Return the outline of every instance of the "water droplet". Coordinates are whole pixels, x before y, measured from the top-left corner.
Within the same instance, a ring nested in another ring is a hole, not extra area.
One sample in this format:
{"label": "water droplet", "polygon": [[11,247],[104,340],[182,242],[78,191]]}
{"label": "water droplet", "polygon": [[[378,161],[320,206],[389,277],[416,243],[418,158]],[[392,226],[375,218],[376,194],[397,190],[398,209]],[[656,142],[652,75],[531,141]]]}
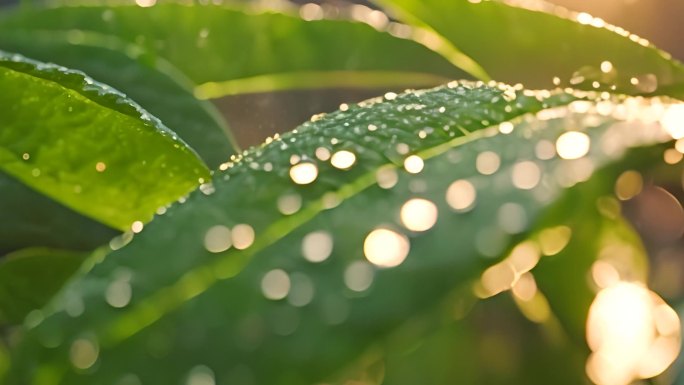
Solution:
{"label": "water droplet", "polygon": [[73,366],[78,369],[85,370],[93,366],[97,360],[99,355],[99,348],[96,342],[89,338],[79,338],[72,343],[70,350],[70,359]]}
{"label": "water droplet", "polygon": [[302,162],[291,167],[289,174],[291,179],[297,184],[305,185],[311,183],[315,181],[318,175],[318,169],[316,165],[310,162]]}
{"label": "water droplet", "polygon": [[202,365],[198,365],[191,369],[189,373],[186,381],[186,385],[216,385],[214,374],[212,370],[206,366]]}
{"label": "water droplet", "polygon": [[332,165],[337,168],[344,170],[348,169],[352,167],[356,161],[356,157],[354,153],[349,151],[343,150],[342,151],[338,151],[333,154],[330,160]]}
{"label": "water droplet", "polygon": [[435,225],[438,215],[438,210],[436,205],[429,200],[416,198],[408,201],[402,206],[400,213],[400,217],[403,224],[408,230],[419,232],[427,231]]}
{"label": "water droplet", "polygon": [[471,210],[474,206],[476,199],[476,195],[477,195],[475,187],[469,182],[465,180],[457,180],[450,185],[446,193],[446,200],[450,207],[459,212],[463,212]]}
{"label": "water droplet", "polygon": [[490,175],[495,173],[499,169],[500,165],[500,157],[495,153],[491,151],[486,151],[479,154],[476,159],[476,167],[477,171],[484,175]]}
{"label": "water droplet", "polygon": [[287,297],[288,303],[297,307],[303,307],[310,303],[313,299],[315,292],[314,284],[310,278],[306,274],[298,273],[294,273],[290,275],[291,287]]}
{"label": "water droplet", "polygon": [[512,180],[515,187],[525,190],[530,190],[537,186],[541,178],[541,171],[539,167],[535,162],[529,161],[525,161],[514,164],[512,172]]}
{"label": "water droplet", "polygon": [[379,186],[384,189],[390,189],[395,186],[398,181],[398,175],[395,169],[390,166],[386,166],[388,167],[383,167],[378,170],[376,174],[376,180]]}
{"label": "water droplet", "polygon": [[243,250],[251,246],[255,239],[255,234],[254,230],[250,225],[246,224],[239,224],[234,226],[232,230],[232,242],[234,247],[239,250]]}
{"label": "water droplet", "polygon": [[280,300],[285,298],[288,294],[291,286],[290,277],[283,269],[274,269],[265,274],[261,282],[261,287],[263,295],[268,299],[273,300]]}
{"label": "water droplet", "polygon": [[143,222],[139,221],[135,221],[131,226],[131,231],[132,229],[133,233],[140,233],[143,229],[144,226]]}
{"label": "water droplet", "polygon": [[308,234],[303,238],[302,245],[302,253],[308,261],[316,263],[325,261],[331,254],[333,249],[333,238],[327,231],[317,231]]}
{"label": "water droplet", "polygon": [[407,237],[394,231],[383,228],[379,228],[372,231],[366,238],[364,242],[364,254],[370,262],[377,266],[387,268],[398,266],[406,259],[410,249],[410,244]]}
{"label": "water droplet", "polygon": [[414,174],[420,173],[424,167],[424,162],[422,158],[416,155],[411,155],[405,159],[404,163],[404,167],[407,172]]}
{"label": "water droplet", "polygon": [[206,249],[210,252],[215,253],[219,253],[228,250],[232,245],[232,241],[231,232],[229,228],[221,225],[217,225],[210,228],[206,233],[204,239],[204,245]]}
{"label": "water droplet", "polygon": [[616,182],[615,187],[615,192],[617,197],[621,200],[625,201],[633,198],[639,194],[642,190],[643,186],[643,179],[640,173],[633,171],[626,171],[619,176]]}
{"label": "water droplet", "polygon": [[300,195],[295,193],[296,194],[288,194],[282,195],[278,198],[277,205],[279,211],[284,215],[291,215],[299,211],[302,204],[302,200]]}
{"label": "water droplet", "polygon": [[346,286],[353,291],[360,292],[366,291],[371,285],[373,281],[374,271],[372,266],[366,262],[362,261],[355,261],[347,267],[344,273],[344,281]]}
{"label": "water droplet", "polygon": [[559,156],[564,159],[578,159],[586,155],[590,148],[590,140],[589,136],[581,132],[571,131],[562,134],[556,141],[556,149]]}

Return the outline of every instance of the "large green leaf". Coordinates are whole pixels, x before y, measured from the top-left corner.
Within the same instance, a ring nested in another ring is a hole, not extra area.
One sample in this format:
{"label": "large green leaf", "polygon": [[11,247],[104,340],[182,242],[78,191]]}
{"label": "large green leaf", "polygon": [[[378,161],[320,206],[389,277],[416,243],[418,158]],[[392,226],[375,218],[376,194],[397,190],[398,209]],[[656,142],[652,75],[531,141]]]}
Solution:
{"label": "large green leaf", "polygon": [[[212,372],[218,384],[239,383],[295,384],[314,383],[329,377],[411,316],[439,305],[453,289],[476,278],[516,241],[523,238],[541,212],[558,199],[568,184],[588,179],[593,171],[621,159],[627,147],[669,140],[658,126],[646,126],[621,112],[649,109],[635,101],[616,106],[615,101],[601,101],[599,113],[587,102],[536,113],[552,105],[568,104],[576,96],[525,92],[506,87],[455,83],[435,90],[385,95],[385,99],[351,106],[346,110],[313,119],[296,130],[253,149],[215,175],[213,186],[203,188],[153,221],[125,247],[93,262],[92,270],[69,285],[52,305],[29,320],[27,337],[18,350],[7,384],[104,384],[112,381],[171,382]],[[551,146],[568,128],[585,129],[592,145],[580,160],[563,160],[553,153],[534,158],[540,141]],[[431,206],[398,220],[401,207],[412,197],[432,201],[439,219],[428,232],[408,231]],[[475,188],[477,200],[470,212],[455,212],[449,207],[467,201],[468,194],[456,180],[466,180]],[[397,267],[379,268],[367,262],[383,256]],[[301,185],[292,182],[308,175],[315,167],[318,175],[311,184]],[[417,171],[423,158],[425,168],[417,174],[397,170],[406,159],[408,170]],[[479,173],[483,163],[499,165],[496,172]],[[83,302],[85,312],[73,313],[68,304]],[[355,163],[346,171],[341,163],[355,153]],[[335,153],[332,163],[324,160],[329,152]],[[514,118],[515,126],[498,124]],[[159,267],[159,256],[164,258],[164,268]]]}
{"label": "large green leaf", "polygon": [[0,319],[16,324],[21,323],[26,315],[32,310],[42,308],[62,286],[68,278],[72,276],[85,259],[88,253],[45,249],[36,249],[26,249],[5,256],[0,262]]}
{"label": "large green leaf", "polygon": [[453,44],[457,48],[482,66],[494,79],[514,83],[524,83],[527,87],[542,88],[554,87],[553,78],[558,77],[557,84],[576,88],[614,90],[630,94],[662,94],[683,98],[684,66],[665,53],[656,49],[643,39],[586,14],[574,14],[540,0],[525,2],[509,2],[531,5],[530,9],[509,5],[507,1],[431,0],[376,0],[398,15],[408,20],[431,27]]}
{"label": "large green leaf", "polygon": [[96,80],[111,86],[124,93],[147,111],[159,119],[198,153],[210,168],[215,168],[236,152],[229,138],[229,133],[222,120],[209,102],[199,101],[192,95],[192,84],[168,63],[161,59],[156,59],[144,54],[144,50],[133,44],[128,44],[119,40],[114,36],[106,36],[93,33],[52,31],[48,32],[32,31],[10,31],[0,33],[0,49],[19,53],[38,60],[55,63],[66,67],[83,71]]}
{"label": "large green leaf", "polygon": [[[20,32],[27,30],[40,30],[46,32],[74,30],[78,40],[78,32],[95,32],[116,37],[128,43],[133,43],[167,60],[175,66],[198,86],[196,94],[203,99],[234,93],[266,91],[275,89],[331,87],[374,87],[434,85],[446,79],[462,78],[464,74],[449,61],[414,41],[395,37],[385,32],[379,32],[367,24],[340,20],[319,20],[305,21],[298,16],[270,11],[255,11],[245,7],[218,5],[187,5],[164,3],[147,8],[131,5],[109,6],[67,6],[8,13],[0,22],[0,30]],[[477,65],[464,56],[451,57],[460,67],[480,76],[484,76]]]}
{"label": "large green leaf", "polygon": [[0,52],[0,128],[0,169],[31,187],[77,211],[118,229],[127,229],[136,221],[146,222],[159,207],[167,204],[195,187],[202,178],[208,178],[208,170],[192,150],[173,133],[137,105],[113,89],[96,82],[79,72],[30,60],[20,56]]}

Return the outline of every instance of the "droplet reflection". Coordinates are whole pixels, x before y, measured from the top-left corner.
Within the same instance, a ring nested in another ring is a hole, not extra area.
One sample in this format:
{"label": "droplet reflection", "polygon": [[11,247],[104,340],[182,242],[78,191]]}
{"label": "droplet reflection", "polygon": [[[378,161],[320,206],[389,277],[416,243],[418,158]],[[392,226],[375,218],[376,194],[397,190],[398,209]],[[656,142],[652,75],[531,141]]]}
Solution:
{"label": "droplet reflection", "polygon": [[364,254],[370,262],[377,266],[387,268],[398,266],[405,260],[409,252],[410,244],[407,237],[394,231],[384,228],[380,228],[372,231],[366,238],[364,242]]}

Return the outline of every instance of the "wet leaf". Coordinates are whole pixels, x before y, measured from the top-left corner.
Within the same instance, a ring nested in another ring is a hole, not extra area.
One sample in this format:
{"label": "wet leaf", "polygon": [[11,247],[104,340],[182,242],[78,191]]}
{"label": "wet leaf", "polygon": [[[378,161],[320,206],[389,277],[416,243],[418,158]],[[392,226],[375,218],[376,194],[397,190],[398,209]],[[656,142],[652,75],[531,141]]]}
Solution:
{"label": "wet leaf", "polygon": [[79,72],[56,66],[33,61],[20,56],[0,52],[0,86],[4,91],[0,95],[0,127],[0,169],[18,180],[78,212],[118,229],[128,229],[137,221],[146,222],[159,207],[167,204],[197,186],[199,178],[208,178],[208,170],[193,151],[173,133],[133,102],[111,88],[96,82]]}
{"label": "wet leaf", "polygon": [[77,270],[88,254],[81,252],[35,248],[22,250],[6,255],[0,262],[0,319],[13,324],[20,324],[31,310],[42,308]]}
{"label": "wet leaf", "polygon": [[192,93],[192,84],[170,64],[159,58],[150,57],[138,46],[121,41],[115,37],[94,33],[50,31],[46,32],[24,30],[19,32],[15,31],[4,31],[0,36],[0,49],[19,53],[37,60],[55,63],[66,67],[83,71],[89,76],[122,92],[160,120],[196,151],[210,168],[215,168],[237,151],[229,138],[228,129],[222,119],[209,102],[197,100]]}
{"label": "wet leaf", "polygon": [[[444,1],[402,0],[392,1],[377,0],[407,20],[431,27],[457,48],[482,66],[496,80],[513,83],[522,83],[531,88],[551,88],[557,85],[588,89],[614,90],[629,94],[657,94],[683,98],[684,66],[664,52],[657,50],[644,39],[587,14],[576,14],[540,0],[525,2],[495,0],[491,1],[470,1],[466,0]],[[524,3],[530,9],[511,5]]]}
{"label": "wet leaf", "polygon": [[[87,34],[93,32],[114,36],[128,43],[133,43],[171,63],[197,85],[196,94],[201,98],[210,98],[237,93],[267,91],[277,89],[335,87],[377,87],[435,85],[447,79],[464,77],[464,73],[447,60],[414,41],[395,37],[386,32],[381,33],[365,23],[340,20],[305,20],[288,12],[257,10],[246,7],[207,5],[187,5],[164,3],[147,8],[135,5],[105,6],[64,6],[56,8],[14,12],[5,16],[0,22],[0,30],[20,32],[26,30],[51,32],[77,30]],[[475,73],[479,68],[466,59],[458,65]]]}
{"label": "wet leaf", "polygon": [[[206,186],[147,225],[130,243],[102,260],[91,260],[92,270],[70,284],[28,329],[6,384],[19,384],[39,379],[44,384],[95,384],[107,381],[171,382],[209,372],[218,384],[239,383],[295,384],[323,382],[410,318],[442,304],[454,289],[477,280],[483,291],[509,288],[518,270],[505,273],[503,279],[480,280],[481,274],[527,236],[544,210],[560,199],[567,188],[592,179],[593,172],[609,165],[618,168],[627,148],[671,141],[663,127],[652,122],[652,112],[669,108],[661,102],[636,99],[571,102],[581,95],[534,93],[494,84],[490,86],[454,82],[447,87],[398,95],[389,92],[383,99],[349,106],[343,111],[316,117],[292,132],[273,139],[220,167],[211,186]],[[572,126],[583,139],[573,151],[553,145]],[[66,311],[70,301],[84,301],[86,312],[75,316]],[[593,199],[611,193],[601,181]],[[164,255],[165,267],[160,270],[158,255]],[[638,119],[649,115],[650,124]]]}

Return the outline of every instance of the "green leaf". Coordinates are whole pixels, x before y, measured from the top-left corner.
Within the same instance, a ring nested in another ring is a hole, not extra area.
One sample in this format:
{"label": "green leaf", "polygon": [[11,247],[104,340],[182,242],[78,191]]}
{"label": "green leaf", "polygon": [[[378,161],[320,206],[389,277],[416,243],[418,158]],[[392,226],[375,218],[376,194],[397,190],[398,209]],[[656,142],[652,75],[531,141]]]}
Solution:
{"label": "green leaf", "polygon": [[[475,279],[527,233],[544,210],[558,200],[567,186],[590,178],[592,171],[620,160],[628,147],[668,141],[667,135],[620,112],[650,108],[646,101],[602,101],[598,113],[590,101],[549,110],[571,102],[575,95],[528,92],[499,85],[488,86],[452,83],[447,87],[398,95],[393,94],[321,117],[244,154],[236,163],[223,165],[211,188],[204,188],[151,223],[126,246],[93,263],[92,270],[70,284],[55,302],[27,325],[29,331],[18,351],[7,383],[94,384],[105,381],[173,382],[211,369],[218,384],[249,382],[277,385],[323,382],[413,315],[428,311],[444,301],[452,289]],[[586,157],[573,161],[556,157],[553,144],[569,127],[583,129],[592,144]],[[438,215],[436,226],[425,232],[407,230],[425,223],[416,219],[432,209],[429,203],[400,222],[400,210],[413,197],[431,201]],[[449,206],[469,203],[463,180],[476,190],[476,203],[469,212],[455,211]],[[86,312],[69,316],[68,303],[83,300]],[[495,173],[481,173],[484,152],[486,164],[499,166]],[[424,158],[424,169],[416,174],[398,170],[405,161],[408,170],[416,172]],[[317,178],[304,186],[306,174],[316,168]],[[536,159],[539,142],[547,148]],[[399,266],[379,268],[368,261],[382,264]],[[515,126],[498,124],[514,118]],[[165,258],[164,268],[159,268],[159,255]],[[356,163],[344,165],[354,153]],[[654,100],[654,111],[663,106]],[[601,145],[608,139],[613,147]]]}
{"label": "green leaf", "polygon": [[102,35],[95,33],[51,31],[6,31],[0,34],[0,49],[19,53],[38,60],[55,63],[66,67],[83,71],[96,80],[111,86],[124,93],[147,111],[157,117],[196,151],[210,168],[215,168],[236,152],[229,138],[229,132],[222,119],[209,102],[197,100],[192,93],[192,84],[187,80],[170,64],[162,59],[149,57],[142,48],[121,41],[115,37]]}
{"label": "green leaf", "polygon": [[[584,374],[585,358],[584,352],[568,342],[563,333],[549,324],[535,324],[524,318],[508,296],[501,295],[475,304],[463,319],[444,316],[440,319],[435,317],[407,323],[384,349],[384,374],[382,384],[393,385],[410,385],[418,383],[445,384],[453,382],[475,384],[505,384],[518,383],[542,385],[552,383],[573,385],[588,384],[588,380]],[[448,316],[462,306],[462,299],[458,302],[450,304]],[[558,377],[559,371],[565,375]]]}
{"label": "green leaf", "polygon": [[0,172],[0,189],[3,199],[0,199],[0,212],[2,216],[0,223],[0,232],[3,236],[0,240],[0,255],[28,247],[37,246],[52,248],[75,250],[92,250],[114,238],[118,232],[94,220],[83,216],[43,195],[4,173]]}
{"label": "green leaf", "polygon": [[561,86],[571,86],[575,88],[613,90],[629,94],[651,94],[667,95],[683,98],[684,66],[665,53],[656,49],[643,39],[586,14],[578,15],[540,0],[530,2],[532,10],[510,5],[505,1],[482,1],[398,0],[394,1],[376,0],[403,18],[419,24],[425,24],[447,39],[458,49],[478,63],[496,80],[513,83],[522,83],[531,88],[551,88],[555,86],[553,80],[557,76]]}
{"label": "green leaf", "polygon": [[77,270],[87,256],[87,253],[70,251],[35,248],[33,249],[25,249],[5,256],[0,262],[0,317],[11,323],[17,324],[21,323],[26,315],[32,310],[41,308],[47,304],[48,300],[54,296],[63,285]]}
{"label": "green leaf", "polygon": [[134,221],[147,221],[157,208],[167,204],[195,187],[199,179],[209,177],[206,168],[193,151],[158,121],[120,93],[87,77],[80,72],[29,60],[19,55],[12,55],[0,52],[0,86],[4,91],[0,95],[0,128],[0,169],[31,187],[77,211],[118,229],[128,229]]}
{"label": "green leaf", "polygon": [[[245,6],[187,5],[164,3],[146,9],[135,5],[105,6],[65,6],[51,9],[19,10],[6,15],[0,22],[0,30],[20,32],[27,30],[39,30],[48,32],[77,30],[115,36],[123,41],[141,46],[148,52],[166,60],[175,66],[197,85],[196,94],[201,98],[213,98],[230,94],[297,88],[326,87],[376,87],[434,85],[449,79],[461,78],[465,75],[450,62],[429,49],[411,40],[397,38],[363,23],[340,20],[321,20],[305,21],[297,16],[272,11],[254,10]],[[459,56],[456,64],[472,73],[479,73],[479,66]]]}

